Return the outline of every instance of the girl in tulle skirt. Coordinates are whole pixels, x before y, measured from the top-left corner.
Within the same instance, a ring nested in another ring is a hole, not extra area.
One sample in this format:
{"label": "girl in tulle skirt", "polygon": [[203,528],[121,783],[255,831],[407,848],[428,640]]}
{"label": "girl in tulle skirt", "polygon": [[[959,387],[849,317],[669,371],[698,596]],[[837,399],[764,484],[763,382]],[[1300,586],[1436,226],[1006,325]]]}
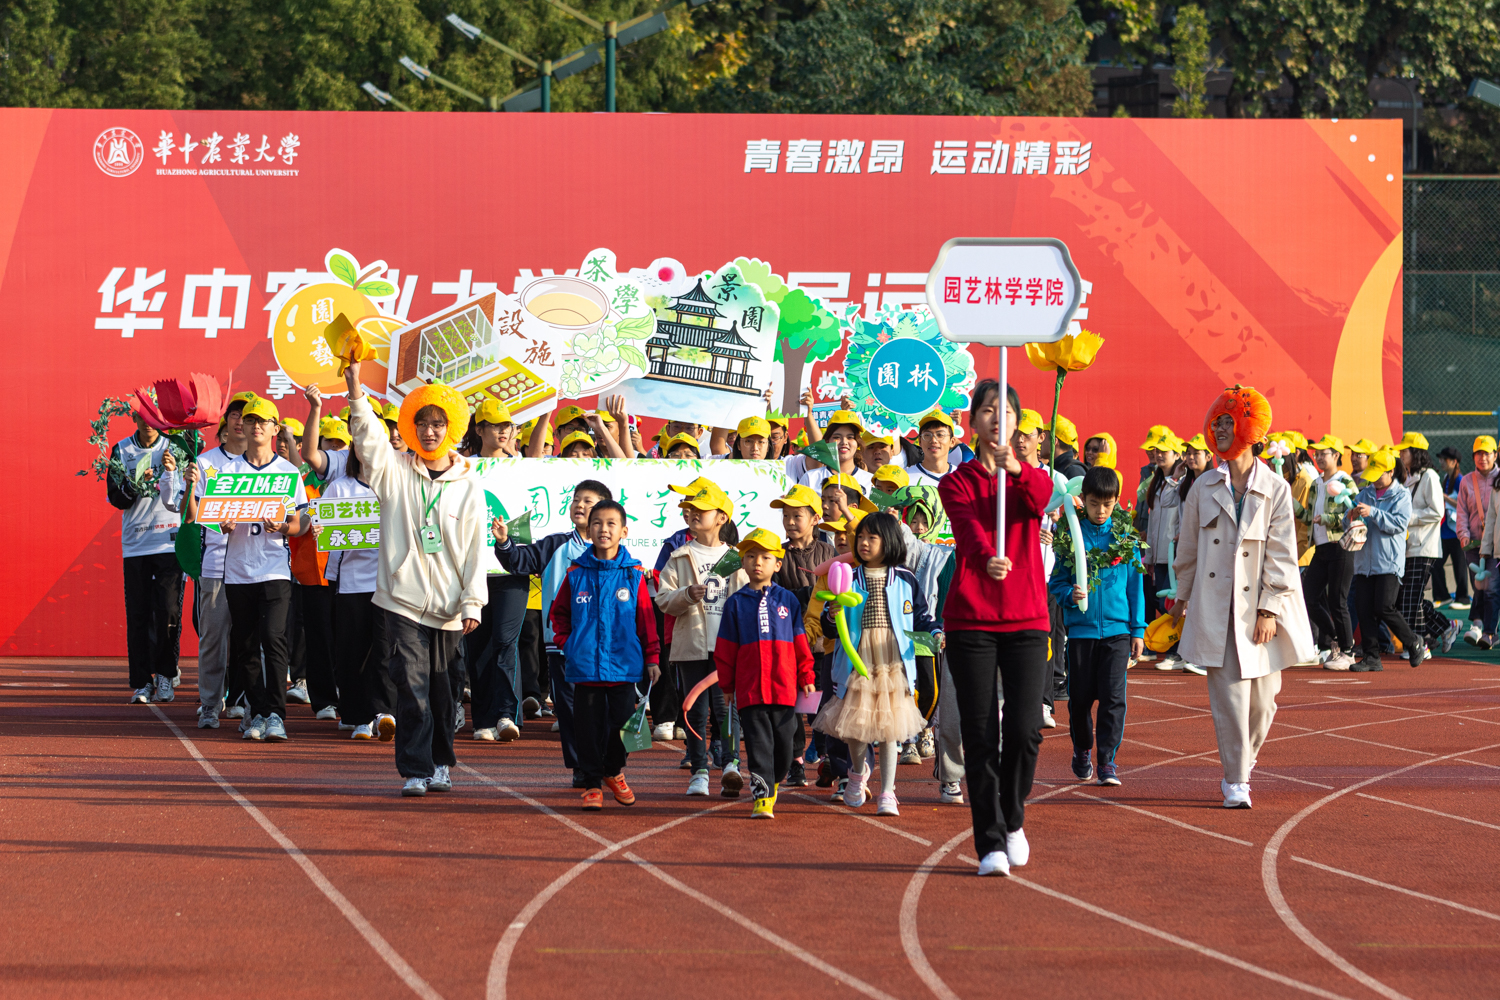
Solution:
{"label": "girl in tulle skirt", "polygon": [[[846,614],[850,644],[856,648],[870,676],[858,674],[842,644],[836,648],[831,672],[837,695],[826,703],[818,715],[813,727],[848,743],[852,768],[843,801],[855,809],[864,803],[870,770],[866,752],[878,744],[882,788],[877,800],[879,815],[900,815],[894,790],[899,744],[917,735],[926,724],[913,698],[916,675],[914,645],[907,633],[913,630],[941,634],[941,625],[930,617],[925,596],[913,573],[904,567],[905,547],[899,521],[888,513],[867,515],[858,525],[852,549],[860,567],[853,574],[852,590],[862,596],[862,602]],[[824,635],[835,634],[832,602],[822,611]]]}

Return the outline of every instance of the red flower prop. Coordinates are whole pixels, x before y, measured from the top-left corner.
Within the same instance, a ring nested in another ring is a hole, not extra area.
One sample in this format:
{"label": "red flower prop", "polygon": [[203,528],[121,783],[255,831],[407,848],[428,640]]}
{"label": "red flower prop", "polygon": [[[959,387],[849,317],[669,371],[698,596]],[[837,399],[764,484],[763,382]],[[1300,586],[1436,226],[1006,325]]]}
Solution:
{"label": "red flower prop", "polygon": [[150,388],[142,387],[135,392],[134,409],[146,423],[160,431],[199,429],[217,425],[225,410],[228,395],[214,378],[200,373],[191,373],[188,385],[177,379],[156,380]]}

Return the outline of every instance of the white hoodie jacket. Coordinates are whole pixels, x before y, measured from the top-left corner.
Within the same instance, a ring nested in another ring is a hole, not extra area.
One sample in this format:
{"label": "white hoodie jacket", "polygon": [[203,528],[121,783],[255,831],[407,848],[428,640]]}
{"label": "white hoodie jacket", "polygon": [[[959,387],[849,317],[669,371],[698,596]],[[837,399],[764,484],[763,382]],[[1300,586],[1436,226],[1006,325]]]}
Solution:
{"label": "white hoodie jacket", "polygon": [[[355,449],[365,472],[366,481],[381,503],[381,545],[374,605],[435,629],[462,630],[462,619],[478,620],[488,595],[483,557],[489,545],[486,500],[472,461],[461,456],[434,481],[422,460],[413,452],[396,452],[391,448],[386,424],[374,414],[367,396],[350,402],[349,423]],[[428,502],[441,490],[431,512],[433,523],[440,528],[444,545],[441,553],[425,554],[418,533],[423,521],[424,491]]]}

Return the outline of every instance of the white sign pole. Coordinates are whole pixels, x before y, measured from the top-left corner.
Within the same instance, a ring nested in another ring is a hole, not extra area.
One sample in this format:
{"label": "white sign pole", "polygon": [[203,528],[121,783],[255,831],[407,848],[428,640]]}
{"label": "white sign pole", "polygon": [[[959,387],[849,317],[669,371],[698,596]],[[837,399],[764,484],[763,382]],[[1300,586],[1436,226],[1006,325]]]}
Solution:
{"label": "white sign pole", "polygon": [[[944,243],[927,278],[926,298],[944,337],[956,342],[984,344],[998,348],[999,394],[997,404],[1000,433],[1004,435],[1008,376],[1008,346],[1059,341],[1067,333],[1081,298],[1081,280],[1064,243],[1055,238],[954,238]],[[1005,556],[1004,530],[1006,498],[1004,471],[998,470],[996,556]]]}
{"label": "white sign pole", "polygon": [[[1007,402],[1008,366],[1008,346],[998,346],[998,389],[997,404],[1000,440],[1003,444],[1007,444],[1005,415]],[[995,547],[997,557],[1002,559],[1006,556],[1004,531],[1006,511],[1006,476],[1004,468],[997,469],[997,514]]]}

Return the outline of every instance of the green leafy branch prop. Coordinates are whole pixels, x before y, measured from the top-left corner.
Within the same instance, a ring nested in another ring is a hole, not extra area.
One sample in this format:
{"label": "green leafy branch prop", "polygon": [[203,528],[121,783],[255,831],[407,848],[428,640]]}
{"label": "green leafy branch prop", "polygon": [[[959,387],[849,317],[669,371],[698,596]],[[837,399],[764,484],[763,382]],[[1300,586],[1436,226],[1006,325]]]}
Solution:
{"label": "green leafy branch prop", "polygon": [[[1145,544],[1132,524],[1129,513],[1117,505],[1111,516],[1112,538],[1108,547],[1088,549],[1086,563],[1088,572],[1085,590],[1091,592],[1098,588],[1104,571],[1123,563],[1143,574],[1146,570],[1140,556]],[[1074,541],[1071,532],[1056,532],[1053,538],[1053,547],[1057,558],[1070,573],[1076,574],[1076,559]]]}
{"label": "green leafy branch prop", "polygon": [[[81,477],[93,473],[97,481],[103,481],[107,478],[123,491],[141,496],[156,492],[161,475],[153,468],[150,456],[143,456],[134,469],[127,470],[119,459],[110,457],[111,445],[109,438],[110,424],[114,418],[131,414],[134,408],[124,398],[106,397],[99,406],[97,417],[91,421],[88,442],[99,451],[87,468],[75,473]],[[166,431],[167,447],[173,454],[180,468],[200,454],[203,440],[196,430]]]}

